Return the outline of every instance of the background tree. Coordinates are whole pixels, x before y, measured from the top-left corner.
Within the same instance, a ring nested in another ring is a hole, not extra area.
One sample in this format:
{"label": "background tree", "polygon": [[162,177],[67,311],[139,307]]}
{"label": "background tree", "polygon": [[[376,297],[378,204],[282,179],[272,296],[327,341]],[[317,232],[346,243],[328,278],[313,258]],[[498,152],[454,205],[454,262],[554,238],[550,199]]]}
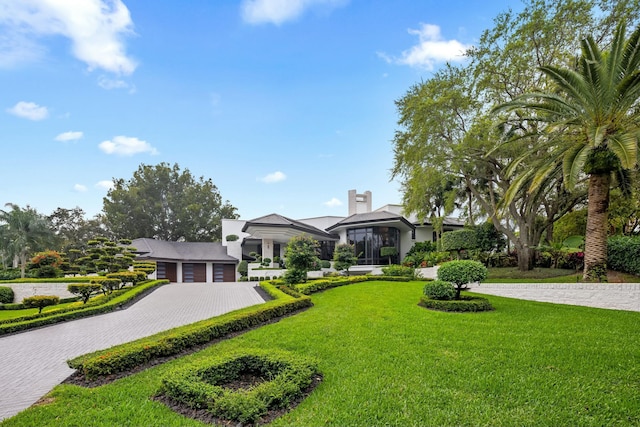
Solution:
{"label": "background tree", "polygon": [[2,251],[7,257],[11,258],[19,264],[21,271],[21,277],[25,277],[26,264],[31,255],[37,251],[46,249],[48,245],[52,243],[53,235],[49,224],[45,217],[29,206],[23,209],[12,203],[4,205],[11,210],[0,210],[0,244],[2,244]]}
{"label": "background tree", "polygon": [[[556,85],[550,90],[525,94],[508,103],[502,104],[499,109],[510,111],[524,109],[532,112],[531,120],[545,122],[544,135],[536,151],[544,150],[547,154],[538,161],[534,168],[520,175],[514,186],[531,176],[528,191],[536,191],[539,183],[561,168],[565,186],[571,191],[584,175],[588,175],[588,206],[583,279],[589,281],[606,280],[606,274],[609,196],[613,180],[617,179],[617,185],[629,193],[630,171],[638,166],[638,150],[640,130],[640,110],[637,105],[640,98],[640,27],[630,36],[629,40],[625,40],[625,27],[622,23],[616,30],[610,51],[601,52],[593,37],[589,36],[582,43],[582,53],[577,72],[573,69],[548,65],[540,68]],[[531,150],[525,150],[524,154],[515,160],[513,165],[529,154]]]}
{"label": "background tree", "polygon": [[103,200],[104,219],[108,229],[118,238],[136,238],[145,237],[171,241],[221,241],[221,218],[238,219],[236,209],[227,201],[223,202],[218,190],[210,178],[206,180],[202,177],[196,180],[187,168],[182,172],[177,164],[170,166],[166,162],[153,166],[141,164],[130,180],[114,179],[114,186]]}
{"label": "background tree", "polygon": [[358,258],[355,253],[355,246],[347,243],[337,244],[334,250],[334,255],[333,257],[335,270],[340,271],[346,271],[347,275],[351,266],[356,265]]}
{"label": "background tree", "polygon": [[[536,147],[539,136],[534,130],[540,123],[523,119],[518,122],[519,128],[511,128],[506,132],[497,132],[495,117],[488,113],[494,105],[508,102],[525,93],[551,87],[548,78],[537,68],[547,64],[572,64],[579,50],[576,33],[594,33],[604,40],[617,21],[637,21],[640,5],[637,0],[562,0],[527,0],[521,13],[505,12],[496,17],[492,28],[484,32],[476,46],[467,53],[470,62],[460,67],[447,66],[425,81],[412,87],[397,103],[400,127],[393,141],[395,158],[392,177],[401,179],[403,184],[403,199],[407,212],[419,212],[423,204],[438,192],[439,180],[427,180],[432,171],[443,177],[452,177],[458,201],[464,193],[475,208],[466,209],[467,213],[482,212],[493,222],[494,226],[512,242],[518,253],[519,268],[525,270],[533,267],[534,251],[542,239],[552,239],[553,223],[586,198],[585,188],[578,186],[569,194],[563,185],[561,174],[549,175],[536,192],[520,191],[507,203],[503,202],[514,178],[505,172],[509,164],[522,153],[523,146],[494,148],[497,142],[518,130],[529,137],[520,141],[527,147]],[[538,158],[544,157],[545,152],[534,152],[518,166],[523,170],[529,170]]]}
{"label": "background tree", "polygon": [[106,230],[99,215],[91,219],[86,219],[86,215],[84,210],[78,207],[71,209],[58,207],[52,214],[47,217],[50,223],[56,239],[55,247],[61,251],[67,253],[71,249],[86,249],[86,242],[95,236],[102,236],[106,234]]}

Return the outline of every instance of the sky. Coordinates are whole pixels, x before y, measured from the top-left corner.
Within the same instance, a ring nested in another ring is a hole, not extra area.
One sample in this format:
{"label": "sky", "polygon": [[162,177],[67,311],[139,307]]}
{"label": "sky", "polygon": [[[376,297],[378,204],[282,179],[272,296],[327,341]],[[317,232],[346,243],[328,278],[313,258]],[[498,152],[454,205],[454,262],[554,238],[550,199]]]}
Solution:
{"label": "sky", "polygon": [[393,140],[398,118],[395,103],[414,85],[429,78],[447,62],[464,63],[464,50],[474,45],[500,12],[523,9],[520,0],[161,0],[0,0],[0,204],[29,205],[47,216],[57,208],[83,208],[88,218],[100,212],[113,179],[131,179],[140,165],[178,164],[181,169],[214,182],[223,198],[237,208],[242,220],[274,213],[297,219],[328,215],[347,216],[347,190],[372,191],[373,208],[402,201],[400,182],[391,180],[390,171],[393,165]]}

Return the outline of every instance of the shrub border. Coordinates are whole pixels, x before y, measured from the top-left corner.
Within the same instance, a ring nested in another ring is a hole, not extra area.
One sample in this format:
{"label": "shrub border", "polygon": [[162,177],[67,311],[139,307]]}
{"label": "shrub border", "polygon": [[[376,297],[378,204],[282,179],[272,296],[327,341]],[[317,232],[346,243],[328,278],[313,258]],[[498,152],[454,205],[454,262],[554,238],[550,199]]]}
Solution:
{"label": "shrub border", "polygon": [[58,310],[53,310],[38,314],[0,321],[0,336],[27,330],[71,320],[102,314],[127,307],[157,288],[170,282],[167,280],[163,279],[148,282],[139,285],[133,288],[127,288],[122,292],[114,293],[96,298],[96,301],[81,305],[65,308]]}
{"label": "shrub border", "polygon": [[[219,420],[239,422],[243,424],[256,422],[270,410],[288,408],[293,401],[303,395],[305,390],[312,384],[314,376],[319,374],[317,363],[312,359],[284,351],[268,351],[257,349],[245,349],[176,367],[163,377],[158,393],[194,409],[206,409]],[[272,375],[265,375],[270,379],[248,389],[231,390],[220,385],[234,380],[237,374],[246,370],[263,370],[267,372],[274,371]]]}
{"label": "shrub border", "polygon": [[84,377],[90,380],[132,370],[157,359],[178,354],[191,348],[207,343],[235,332],[243,331],[275,319],[312,306],[311,297],[303,296],[296,298],[285,293],[268,282],[263,282],[259,285],[274,299],[265,303],[248,307],[194,323],[165,331],[134,341],[84,355],[67,361],[68,366],[73,369],[77,369]]}
{"label": "shrub border", "polygon": [[462,296],[460,300],[435,300],[423,295],[420,299],[419,305],[428,309],[447,312],[475,312],[492,311],[494,309],[489,300],[483,297],[471,296]]}

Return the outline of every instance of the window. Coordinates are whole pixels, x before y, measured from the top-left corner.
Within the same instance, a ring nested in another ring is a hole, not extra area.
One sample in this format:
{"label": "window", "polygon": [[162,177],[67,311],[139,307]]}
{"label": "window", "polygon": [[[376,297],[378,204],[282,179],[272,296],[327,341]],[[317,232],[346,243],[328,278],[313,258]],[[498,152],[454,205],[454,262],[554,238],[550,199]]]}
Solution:
{"label": "window", "polygon": [[[388,264],[388,258],[379,256],[381,247],[395,247],[400,254],[400,234],[399,230],[393,227],[367,227],[363,228],[347,229],[347,239],[355,248],[355,252],[358,257],[358,264],[363,265],[367,265]],[[398,264],[398,256],[394,256],[391,261]]]}

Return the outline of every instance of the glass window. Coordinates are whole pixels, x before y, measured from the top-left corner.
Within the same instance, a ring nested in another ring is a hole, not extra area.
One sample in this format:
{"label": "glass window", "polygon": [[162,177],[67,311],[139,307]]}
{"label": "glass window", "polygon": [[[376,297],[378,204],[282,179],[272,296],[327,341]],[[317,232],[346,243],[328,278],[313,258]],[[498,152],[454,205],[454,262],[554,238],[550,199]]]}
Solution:
{"label": "glass window", "polygon": [[[387,264],[389,261],[387,257],[381,257],[380,252],[381,248],[386,246],[395,247],[398,254],[400,251],[400,234],[399,230],[393,227],[368,227],[364,228],[347,229],[347,241],[355,246],[355,253],[358,257],[358,264],[363,265],[370,265]],[[395,255],[391,260],[392,263],[398,263],[399,259],[399,255]]]}

